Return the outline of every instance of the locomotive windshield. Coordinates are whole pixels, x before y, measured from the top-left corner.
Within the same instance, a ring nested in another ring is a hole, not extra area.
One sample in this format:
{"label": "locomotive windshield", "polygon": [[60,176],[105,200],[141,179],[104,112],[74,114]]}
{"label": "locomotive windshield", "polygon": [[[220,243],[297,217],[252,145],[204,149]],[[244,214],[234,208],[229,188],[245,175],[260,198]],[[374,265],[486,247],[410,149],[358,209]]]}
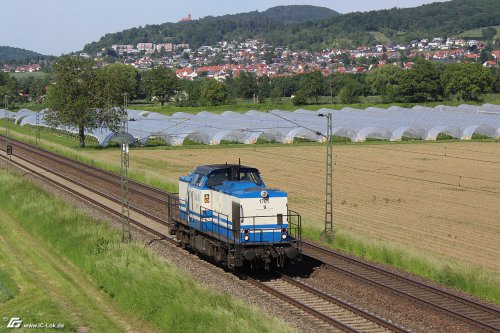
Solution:
{"label": "locomotive windshield", "polygon": [[216,186],[221,185],[226,181],[245,181],[253,183],[257,186],[262,186],[262,181],[258,172],[256,169],[242,169],[229,168],[227,169],[215,170],[208,176],[208,180],[206,184],[207,187],[212,187]]}

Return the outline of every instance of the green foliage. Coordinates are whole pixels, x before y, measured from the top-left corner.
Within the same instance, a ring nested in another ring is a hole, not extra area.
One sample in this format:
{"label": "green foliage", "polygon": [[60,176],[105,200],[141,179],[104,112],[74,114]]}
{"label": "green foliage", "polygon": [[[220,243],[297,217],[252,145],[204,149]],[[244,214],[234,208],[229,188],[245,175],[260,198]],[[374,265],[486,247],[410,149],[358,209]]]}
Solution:
{"label": "green foliage", "polygon": [[482,29],[482,36],[483,40],[488,41],[492,41],[495,36],[497,33],[497,32],[496,28],[490,27],[486,27],[488,28]]}
{"label": "green foliage", "polygon": [[167,37],[173,37],[172,42],[177,44],[182,43],[188,43],[191,48],[197,48],[203,45],[213,45],[222,40],[251,39],[262,36],[270,31],[275,31],[286,26],[308,21],[315,21],[328,18],[339,14],[331,9],[311,6],[281,6],[271,8],[263,12],[253,12],[215,17],[210,16],[189,22],[171,23],[166,23],[158,25],[149,25],[142,27],[129,29],[122,32],[107,34],[98,41],[88,44],[84,48],[85,52],[93,53],[100,49],[109,47],[114,44],[136,44],[146,40],[156,43],[163,43]]}
{"label": "green foliage", "polygon": [[19,292],[15,282],[14,281],[7,273],[1,269],[0,270],[0,303],[5,302],[14,298]]}
{"label": "green foliage", "polygon": [[18,95],[17,91],[18,89],[18,84],[17,80],[9,75],[8,73],[0,72],[0,96],[5,96],[5,95],[9,96],[10,99],[16,99]]}
{"label": "green foliage", "polygon": [[479,101],[482,95],[486,93],[490,89],[493,79],[492,75],[490,70],[476,63],[462,63],[460,64],[454,64],[447,66],[443,73],[441,80],[446,94],[455,97],[460,100],[469,101]]}
{"label": "green foliage", "polygon": [[113,106],[122,105],[124,97],[123,94],[127,92],[129,99],[136,98],[139,84],[139,73],[134,67],[123,64],[111,64],[101,68],[97,72],[98,88],[95,90],[98,97],[106,101],[108,105]]}
{"label": "green foliage", "polygon": [[371,89],[371,92],[375,95],[379,95],[383,96],[387,95],[391,85],[397,84],[397,78],[403,68],[393,65],[386,65],[381,67],[373,69],[367,75],[366,80]]}
{"label": "green foliage", "polygon": [[396,84],[391,88],[389,93],[392,101],[402,102],[419,103],[431,100],[436,100],[442,95],[442,91],[440,83],[440,77],[442,70],[440,65],[423,59],[419,59],[414,64],[413,69],[400,72],[396,78]]}
{"label": "green foliage", "polygon": [[314,69],[314,71],[307,73],[299,75],[300,89],[306,96],[308,98],[314,98],[317,104],[319,96],[324,95],[326,91],[326,79],[320,71]]}
{"label": "green foliage", "polygon": [[167,68],[163,66],[159,66],[147,71],[146,71],[142,80],[143,89],[148,95],[151,99],[156,98],[159,100],[162,106],[167,102],[169,102],[175,94],[179,87],[179,81],[174,70]]}
{"label": "green foliage", "polygon": [[39,53],[19,48],[12,47],[6,46],[0,46],[0,62],[12,62],[23,63],[23,64],[31,62],[35,62],[42,59],[50,58],[52,57],[45,56]]}
{"label": "green foliage", "polygon": [[236,92],[236,96],[242,98],[252,98],[258,94],[257,78],[251,73],[244,71],[240,71],[238,76],[233,79],[235,86]]}
{"label": "green foliage", "polygon": [[[396,43],[406,43],[414,39],[456,35],[464,31],[481,27],[495,26],[499,25],[500,7],[493,0],[455,0],[424,5],[414,8],[395,8],[384,10],[365,12],[358,12],[339,15],[329,9],[309,6],[291,6],[272,8],[262,13],[254,12],[216,17],[207,17],[190,22],[168,23],[129,29],[122,32],[106,35],[97,42],[86,45],[84,50],[91,53],[114,44],[138,43],[147,40],[157,43],[164,42],[165,38],[173,36],[173,43],[189,43],[193,49],[203,45],[213,45],[222,40],[242,40],[250,38],[261,38],[273,45],[285,45],[293,49],[322,49],[326,47],[346,48],[361,45],[373,45],[379,43],[376,36],[382,36]],[[346,63],[351,61],[346,57]]]}
{"label": "green foliage", "polygon": [[50,85],[47,93],[46,102],[50,110],[47,112],[45,120],[50,124],[54,126],[61,125],[78,128],[81,148],[85,146],[86,137],[85,133],[87,129],[103,127],[107,127],[111,129],[115,129],[119,121],[117,113],[115,109],[110,108],[106,99],[100,97],[102,93],[103,82],[109,82],[103,86],[109,89],[106,91],[113,91],[112,86],[121,83],[117,82],[106,81],[107,79],[99,79],[99,73],[96,68],[93,60],[69,56],[64,56],[59,58],[53,69],[54,84]]}
{"label": "green foliage", "polygon": [[340,90],[340,91],[338,95],[339,101],[342,103],[347,104],[351,104],[358,103],[360,100],[361,90],[359,86],[353,83],[350,84],[345,86]]}
{"label": "green foliage", "polygon": [[201,98],[206,101],[210,105],[215,106],[225,104],[228,100],[229,96],[227,87],[225,83],[216,81],[215,79],[207,79],[201,91]]}
{"label": "green foliage", "polygon": [[298,105],[303,105],[307,104],[307,93],[302,90],[298,90],[292,98],[291,98],[293,105],[300,106]]}

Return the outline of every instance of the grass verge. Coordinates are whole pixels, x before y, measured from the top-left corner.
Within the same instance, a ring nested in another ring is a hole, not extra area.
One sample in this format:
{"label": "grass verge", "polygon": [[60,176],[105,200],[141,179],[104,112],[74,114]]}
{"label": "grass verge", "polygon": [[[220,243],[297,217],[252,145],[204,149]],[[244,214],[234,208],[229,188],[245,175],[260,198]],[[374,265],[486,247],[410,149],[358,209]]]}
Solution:
{"label": "grass verge", "polygon": [[0,203],[5,211],[17,221],[29,234],[50,246],[84,274],[90,278],[94,287],[100,289],[106,300],[117,306],[130,321],[144,322],[160,331],[177,332],[271,332],[284,332],[292,330],[281,321],[271,318],[254,308],[248,308],[240,301],[227,294],[217,294],[198,284],[190,278],[185,276],[174,267],[166,263],[147,247],[137,242],[123,244],[119,233],[105,223],[100,223],[46,192],[27,181],[11,175],[4,171],[0,171]]}
{"label": "grass verge", "polygon": [[0,303],[5,302],[9,300],[14,298],[18,293],[18,288],[15,282],[5,270],[0,269]]}
{"label": "grass verge", "polygon": [[[328,247],[376,262],[391,265],[411,273],[425,277],[437,282],[448,286],[471,294],[486,300],[495,302],[500,304],[500,277],[492,272],[477,267],[473,267],[463,264],[435,258],[427,254],[415,252],[390,244],[380,241],[367,239],[363,236],[355,235],[347,231],[341,230],[337,230],[334,236],[334,240],[326,243]],[[320,230],[309,228],[304,228],[303,232],[303,236],[318,243],[320,242]]]}

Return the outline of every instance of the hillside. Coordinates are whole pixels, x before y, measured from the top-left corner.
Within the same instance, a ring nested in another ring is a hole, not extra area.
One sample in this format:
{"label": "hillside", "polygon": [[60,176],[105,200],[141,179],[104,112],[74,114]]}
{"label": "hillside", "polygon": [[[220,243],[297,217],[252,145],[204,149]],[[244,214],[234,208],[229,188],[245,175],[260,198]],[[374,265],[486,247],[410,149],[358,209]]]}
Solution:
{"label": "hillside", "polygon": [[197,48],[202,45],[212,45],[224,39],[243,38],[253,38],[266,34],[270,31],[299,23],[316,21],[339,15],[338,13],[328,8],[304,5],[294,5],[292,6],[277,6],[262,12],[257,11],[216,17],[210,16],[188,22],[168,23],[128,29],[122,32],[107,34],[98,41],[86,45],[83,51],[92,53],[99,49],[109,47],[114,44],[135,44],[141,42],[161,43],[165,42],[182,43],[189,43],[191,47]]}
{"label": "hillside", "polygon": [[122,32],[104,35],[99,41],[85,45],[84,52],[91,52],[117,44],[135,44],[141,42],[161,43],[168,41],[174,43],[189,43],[193,49],[203,45],[213,45],[218,41],[235,39],[262,38],[274,45],[282,45],[297,49],[307,48],[312,49],[319,49],[327,47],[350,47],[362,45],[371,45],[391,41],[395,43],[405,43],[415,39],[452,36],[476,28],[500,25],[500,7],[497,0],[453,0],[451,1],[434,3],[413,8],[394,9],[365,12],[358,12],[341,15],[329,9],[311,6],[285,6],[275,7],[262,12],[254,12],[214,17],[210,16],[190,22],[168,23],[129,29]]}
{"label": "hillside", "polygon": [[0,62],[8,62],[12,61],[25,62],[29,62],[29,60],[34,59],[39,60],[37,59],[47,57],[39,53],[19,48],[12,47],[6,46],[0,46]]}
{"label": "hillside", "polygon": [[267,36],[267,40],[273,44],[288,45],[299,47],[303,47],[307,45],[312,48],[319,48],[327,45],[340,47],[349,46],[368,45],[383,41],[377,41],[375,32],[379,33],[396,43],[405,43],[415,39],[453,36],[470,29],[500,25],[500,7],[497,0],[453,0],[451,1],[428,4],[413,8],[381,10],[377,11],[351,13],[316,22],[312,24],[301,24],[270,32]]}

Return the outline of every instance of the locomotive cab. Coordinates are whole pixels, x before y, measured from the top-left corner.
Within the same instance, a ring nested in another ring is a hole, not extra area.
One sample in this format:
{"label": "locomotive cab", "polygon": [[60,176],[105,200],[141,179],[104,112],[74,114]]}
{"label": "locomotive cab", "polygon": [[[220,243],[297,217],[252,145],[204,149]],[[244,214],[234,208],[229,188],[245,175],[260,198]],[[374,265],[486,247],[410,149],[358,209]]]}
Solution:
{"label": "locomotive cab", "polygon": [[208,255],[232,267],[255,266],[262,264],[268,269],[272,264],[278,267],[283,267],[286,261],[300,260],[300,215],[288,209],[287,194],[282,191],[266,187],[257,169],[245,165],[202,165],[187,176],[179,177],[179,221],[176,232],[178,240],[197,251]]}

